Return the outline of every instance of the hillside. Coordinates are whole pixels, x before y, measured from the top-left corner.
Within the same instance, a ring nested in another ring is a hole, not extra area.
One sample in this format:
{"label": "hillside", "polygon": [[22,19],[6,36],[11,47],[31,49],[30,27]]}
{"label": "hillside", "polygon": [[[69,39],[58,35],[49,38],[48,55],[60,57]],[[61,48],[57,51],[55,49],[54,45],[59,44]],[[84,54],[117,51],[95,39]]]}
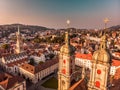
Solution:
{"label": "hillside", "polygon": [[18,27],[18,25],[20,29],[24,30],[24,29],[37,31],[40,30],[47,30],[51,28],[48,28],[41,26],[30,25],[18,24],[8,24],[6,25],[0,25],[0,30],[13,30],[11,31],[17,30]]}

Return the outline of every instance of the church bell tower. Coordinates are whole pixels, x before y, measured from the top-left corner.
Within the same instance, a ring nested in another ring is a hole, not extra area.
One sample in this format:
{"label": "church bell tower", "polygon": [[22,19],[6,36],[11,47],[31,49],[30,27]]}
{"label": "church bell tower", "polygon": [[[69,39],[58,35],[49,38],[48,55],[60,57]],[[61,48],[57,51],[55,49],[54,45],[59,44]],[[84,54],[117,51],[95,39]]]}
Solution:
{"label": "church bell tower", "polygon": [[69,89],[71,85],[71,81],[72,77],[71,76],[74,71],[75,67],[75,59],[74,54],[75,48],[71,45],[70,44],[69,33],[67,32],[69,31],[65,32],[65,44],[61,47],[59,57],[59,64],[58,79],[58,90],[68,90]]}
{"label": "church bell tower", "polygon": [[15,49],[16,53],[20,53],[21,51],[21,46],[22,48],[21,44],[22,46],[21,40],[21,36],[19,28],[19,25],[18,28],[18,32],[16,34],[17,38],[16,47]]}
{"label": "church bell tower", "polygon": [[107,51],[106,40],[106,35],[104,34],[101,39],[100,47],[98,51],[95,51],[93,55],[92,66],[90,75],[90,79],[88,85],[88,90],[108,90],[109,87],[108,87],[110,83],[109,79],[110,77],[109,78],[110,74],[111,59],[111,56],[108,50]]}

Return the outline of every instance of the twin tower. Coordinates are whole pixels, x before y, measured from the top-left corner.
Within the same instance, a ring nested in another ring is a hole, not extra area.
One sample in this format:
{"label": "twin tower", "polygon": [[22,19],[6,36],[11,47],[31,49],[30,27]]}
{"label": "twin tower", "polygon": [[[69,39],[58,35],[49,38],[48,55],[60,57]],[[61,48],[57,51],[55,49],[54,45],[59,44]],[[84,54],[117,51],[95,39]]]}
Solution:
{"label": "twin tower", "polygon": [[[104,34],[101,39],[101,41],[100,45],[99,50],[94,52],[93,57],[92,64],[90,72],[90,79],[87,86],[88,86],[88,90],[108,90],[110,83],[109,79],[109,75],[111,63],[111,59],[109,51],[107,50],[106,43],[106,35]],[[71,86],[71,82],[73,78],[73,74],[75,71],[75,54],[74,56],[75,50],[74,48],[70,43],[69,33],[67,31],[65,34],[65,44],[61,47],[60,52],[59,59],[59,63],[58,80],[58,90],[69,90],[69,89]]]}

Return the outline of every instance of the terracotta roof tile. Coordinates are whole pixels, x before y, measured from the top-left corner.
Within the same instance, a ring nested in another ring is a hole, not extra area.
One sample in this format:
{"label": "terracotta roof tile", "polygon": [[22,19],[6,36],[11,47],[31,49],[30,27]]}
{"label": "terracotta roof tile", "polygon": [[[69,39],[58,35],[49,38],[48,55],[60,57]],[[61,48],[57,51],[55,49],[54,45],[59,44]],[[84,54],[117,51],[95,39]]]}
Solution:
{"label": "terracotta roof tile", "polygon": [[16,84],[23,82],[25,80],[21,77],[17,76],[13,76],[9,74],[5,73],[0,73],[0,85],[5,89],[10,89],[11,88]]}
{"label": "terracotta roof tile", "polygon": [[80,80],[73,85],[71,85],[73,86],[68,89],[70,90],[87,90],[87,85],[84,80],[85,79],[82,79]]}
{"label": "terracotta roof tile", "polygon": [[120,60],[116,60],[112,59],[112,66],[120,66]]}
{"label": "terracotta roof tile", "polygon": [[77,58],[81,58],[85,59],[92,60],[92,54],[86,54],[76,53],[75,57]]}
{"label": "terracotta roof tile", "polygon": [[58,63],[58,59],[53,59],[55,60],[49,60],[41,64],[39,64],[36,66],[31,65],[26,63],[21,66],[21,68],[22,68],[34,74],[40,72],[40,71],[45,69],[57,63]]}
{"label": "terracotta roof tile", "polygon": [[[86,54],[76,53],[75,57],[78,58],[87,59],[88,60],[92,60],[92,54]],[[112,66],[120,66],[120,60],[118,60],[112,59]]]}
{"label": "terracotta roof tile", "polygon": [[27,60],[28,62],[27,58],[23,58],[25,59],[18,60],[11,63],[8,63],[7,66],[9,67],[13,67],[15,65],[21,64],[26,62]]}

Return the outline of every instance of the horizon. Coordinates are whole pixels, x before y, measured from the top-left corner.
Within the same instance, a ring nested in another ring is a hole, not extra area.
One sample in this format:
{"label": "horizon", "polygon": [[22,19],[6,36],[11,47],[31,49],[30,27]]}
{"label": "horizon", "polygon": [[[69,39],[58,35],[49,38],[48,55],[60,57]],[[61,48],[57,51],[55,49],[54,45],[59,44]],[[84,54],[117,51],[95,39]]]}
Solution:
{"label": "horizon", "polygon": [[[19,23],[13,23],[9,24],[0,24],[0,26],[4,25],[2,26],[7,25],[12,25],[17,24],[15,25],[19,24],[17,25],[23,25],[28,26],[26,25],[31,26],[35,26],[44,27],[49,29],[53,29],[57,30],[62,29],[66,29],[66,27],[64,28],[60,27],[62,28],[50,28],[46,26],[36,25],[32,24],[34,25],[30,24],[27,24]],[[104,29],[104,27],[99,29],[95,28],[80,28],[72,27],[70,26],[69,28],[82,29],[87,29],[87,30],[91,29],[92,31],[92,29],[96,30],[100,30]],[[109,28],[116,26],[120,26],[120,25],[116,25],[112,26],[106,27]]]}
{"label": "horizon", "polygon": [[109,27],[113,26],[120,25],[120,20],[119,15],[120,17],[120,12],[118,12],[120,7],[120,1],[118,0],[99,0],[101,1],[93,0],[76,0],[72,1],[64,0],[39,0],[33,0],[35,1],[29,0],[11,0],[13,1],[7,0],[1,0],[0,3],[0,12],[2,13],[0,19],[0,25],[8,24],[21,23],[19,24],[32,25],[42,26],[44,27],[57,29],[62,28],[66,28],[66,21],[68,18],[71,22],[70,27],[78,28],[95,29],[100,29],[104,28],[104,23],[103,21],[106,17],[110,19],[110,21],[107,26]]}

